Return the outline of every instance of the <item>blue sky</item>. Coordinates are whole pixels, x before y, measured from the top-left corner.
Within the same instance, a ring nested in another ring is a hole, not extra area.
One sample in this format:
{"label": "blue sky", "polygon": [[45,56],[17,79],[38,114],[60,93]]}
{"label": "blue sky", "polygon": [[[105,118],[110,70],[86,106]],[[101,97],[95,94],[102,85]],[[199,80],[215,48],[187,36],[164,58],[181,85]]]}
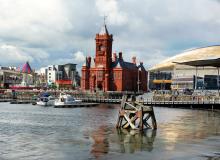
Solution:
{"label": "blue sky", "polygon": [[0,65],[18,66],[26,61],[30,62],[31,66],[38,68],[51,64],[77,63],[79,70],[84,61],[86,55],[94,56],[95,42],[95,34],[99,32],[103,23],[103,16],[108,15],[107,24],[109,32],[114,35],[113,51],[118,53],[122,50],[125,61],[131,61],[131,56],[137,56],[137,60],[143,61],[147,68],[169,57],[188,49],[212,45],[216,45],[220,44],[220,1],[216,0],[153,0],[57,0],[0,0]]}

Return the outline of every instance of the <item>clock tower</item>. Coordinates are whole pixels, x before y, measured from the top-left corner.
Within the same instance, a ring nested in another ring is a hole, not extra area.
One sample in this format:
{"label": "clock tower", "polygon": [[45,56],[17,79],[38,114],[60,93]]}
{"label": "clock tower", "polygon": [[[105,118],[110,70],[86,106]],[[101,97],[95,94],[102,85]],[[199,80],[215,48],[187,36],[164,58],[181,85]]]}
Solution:
{"label": "clock tower", "polygon": [[110,66],[112,61],[112,44],[113,38],[112,34],[109,34],[107,28],[106,24],[104,23],[99,34],[96,34],[96,39],[95,37],[96,43],[96,52],[95,63],[96,67],[102,67],[106,69],[109,69]]}

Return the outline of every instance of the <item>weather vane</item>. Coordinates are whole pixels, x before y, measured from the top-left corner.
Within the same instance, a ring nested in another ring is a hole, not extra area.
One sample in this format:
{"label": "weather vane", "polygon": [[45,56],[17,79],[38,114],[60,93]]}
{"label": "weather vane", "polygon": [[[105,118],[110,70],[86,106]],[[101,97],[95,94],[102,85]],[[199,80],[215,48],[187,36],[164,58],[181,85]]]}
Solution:
{"label": "weather vane", "polygon": [[104,24],[106,24],[106,20],[108,16],[104,15]]}

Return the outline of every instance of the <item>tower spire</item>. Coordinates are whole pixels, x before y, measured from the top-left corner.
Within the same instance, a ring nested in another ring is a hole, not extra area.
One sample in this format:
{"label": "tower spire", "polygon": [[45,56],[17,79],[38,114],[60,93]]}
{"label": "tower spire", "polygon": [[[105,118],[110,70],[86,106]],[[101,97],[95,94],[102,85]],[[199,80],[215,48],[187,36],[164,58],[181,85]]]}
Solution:
{"label": "tower spire", "polygon": [[107,28],[106,23],[107,16],[104,16],[104,22],[100,32],[99,35],[109,35]]}
{"label": "tower spire", "polygon": [[106,21],[107,17],[108,16],[104,15],[104,25],[106,25]]}

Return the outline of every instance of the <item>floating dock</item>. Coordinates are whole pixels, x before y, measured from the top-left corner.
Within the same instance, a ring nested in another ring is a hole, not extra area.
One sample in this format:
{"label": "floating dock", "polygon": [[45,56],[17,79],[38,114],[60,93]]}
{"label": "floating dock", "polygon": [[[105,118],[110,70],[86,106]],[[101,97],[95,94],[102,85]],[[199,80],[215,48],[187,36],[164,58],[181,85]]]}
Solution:
{"label": "floating dock", "polygon": [[77,104],[64,105],[54,106],[54,108],[73,108],[86,107],[93,107],[99,105],[99,103],[75,103]]}
{"label": "floating dock", "polygon": [[13,100],[11,99],[0,99],[0,102],[11,102]]}
{"label": "floating dock", "polygon": [[29,104],[34,103],[34,101],[28,100],[13,100],[9,102],[11,103],[9,104]]}
{"label": "floating dock", "polygon": [[215,109],[219,110],[220,108],[220,101],[143,101],[144,104],[150,106],[164,107],[177,108],[183,108],[200,109],[213,109],[211,110]]}

